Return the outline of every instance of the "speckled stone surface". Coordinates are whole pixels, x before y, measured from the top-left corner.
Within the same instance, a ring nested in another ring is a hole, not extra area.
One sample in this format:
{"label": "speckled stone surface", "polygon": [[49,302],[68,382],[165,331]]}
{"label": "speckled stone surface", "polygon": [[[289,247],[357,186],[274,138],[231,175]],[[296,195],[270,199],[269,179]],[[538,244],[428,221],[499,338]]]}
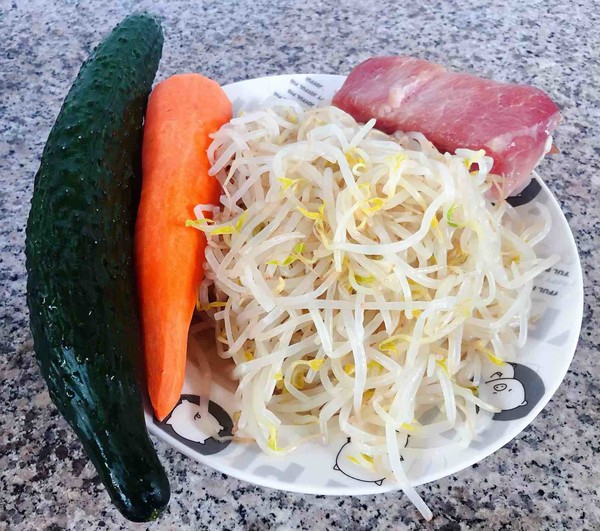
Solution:
{"label": "speckled stone surface", "polygon": [[[17,1],[0,0],[0,313],[0,529],[7,529],[261,529],[524,529],[600,529],[600,367],[600,239],[600,163],[600,25],[598,4],[593,1],[526,0],[424,1],[321,0],[318,4],[280,0],[119,2],[38,0]],[[256,487],[213,471],[154,441],[172,482],[173,495],[168,511],[151,526],[127,524],[111,505],[75,437],[51,403],[33,357],[25,300],[24,231],[34,176],[45,139],[81,63],[92,48],[125,14],[144,8],[163,16],[166,41],[158,78],[182,71],[199,71],[224,83],[271,74],[301,72],[345,73],[360,60],[376,54],[412,54],[502,80],[534,84],[545,89],[561,107],[564,119],[554,139],[563,153],[545,162],[542,171],[563,207],[576,238],[583,263],[586,301],[581,339],[572,367],[553,400],[531,426],[505,447],[476,466],[419,489],[437,516],[426,524],[401,493],[351,498],[298,495]]]}

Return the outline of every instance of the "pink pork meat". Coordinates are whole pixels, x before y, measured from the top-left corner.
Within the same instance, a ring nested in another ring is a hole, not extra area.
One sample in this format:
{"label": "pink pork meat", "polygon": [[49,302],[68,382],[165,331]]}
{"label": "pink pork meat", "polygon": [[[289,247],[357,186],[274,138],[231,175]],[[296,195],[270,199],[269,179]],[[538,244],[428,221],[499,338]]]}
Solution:
{"label": "pink pork meat", "polygon": [[559,108],[544,92],[534,87],[502,83],[462,73],[449,72],[443,66],[416,58],[400,57],[379,57],[366,60],[354,69],[333,99],[333,104],[351,115],[361,123],[375,117],[377,128],[389,134],[399,130],[421,132],[441,151],[454,152],[456,148],[483,149],[494,159],[492,173],[502,176],[502,189],[492,192],[495,197],[507,197],[521,191],[529,182],[532,171],[550,147],[552,133],[560,119]]}

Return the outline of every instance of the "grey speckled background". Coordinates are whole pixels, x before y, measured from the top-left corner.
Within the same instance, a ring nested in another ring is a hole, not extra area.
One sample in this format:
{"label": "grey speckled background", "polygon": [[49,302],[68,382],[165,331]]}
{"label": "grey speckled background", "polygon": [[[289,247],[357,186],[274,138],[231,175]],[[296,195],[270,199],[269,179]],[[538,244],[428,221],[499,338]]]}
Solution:
{"label": "grey speckled background", "polygon": [[166,40],[159,78],[184,70],[200,71],[224,83],[268,74],[302,72],[347,73],[357,62],[374,54],[412,54],[502,80],[534,84],[547,90],[562,109],[564,120],[554,139],[563,153],[544,163],[543,173],[563,206],[577,240],[584,269],[586,303],[581,341],[570,371],[554,399],[532,425],[508,445],[475,467],[419,489],[437,516],[425,526],[414,508],[399,494],[354,498],[303,496],[255,487],[212,471],[158,442],[157,448],[172,480],[173,497],[168,512],[150,529],[401,529],[600,529],[600,407],[599,367],[600,234],[600,135],[599,66],[600,10],[596,1],[525,0],[425,1],[323,0],[317,4],[281,0],[205,1],[116,2],[39,0],[0,2],[0,404],[0,529],[58,529],[127,528],[127,524],[111,506],[77,440],[51,404],[33,358],[25,304],[24,229],[34,176],[44,142],[63,98],[88,52],[123,16],[139,8],[149,8],[163,17]]}

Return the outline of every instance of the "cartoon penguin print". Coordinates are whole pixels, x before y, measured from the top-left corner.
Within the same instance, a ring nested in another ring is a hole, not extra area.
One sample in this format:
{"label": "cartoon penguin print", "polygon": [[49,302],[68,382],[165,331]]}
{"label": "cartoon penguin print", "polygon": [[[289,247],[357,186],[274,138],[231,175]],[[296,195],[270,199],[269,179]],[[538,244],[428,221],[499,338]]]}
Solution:
{"label": "cartoon penguin print", "polygon": [[217,435],[223,428],[215,418],[209,413],[202,416],[200,405],[192,402],[184,398],[175,408],[166,422],[179,436],[191,441],[201,444],[214,435]]}
{"label": "cartoon penguin print", "polygon": [[372,482],[379,486],[382,485],[385,478],[365,466],[361,465],[359,459],[360,454],[352,444],[349,437],[346,443],[340,449],[336,457],[336,462],[333,469],[340,472],[350,478],[363,482]]}
{"label": "cartoon penguin print", "polygon": [[488,366],[483,374],[482,382],[479,387],[479,397],[484,401],[502,410],[493,416],[493,420],[514,420],[525,417],[541,399],[545,390],[543,382],[537,373],[525,365],[514,363],[505,363],[499,365]]}
{"label": "cartoon penguin print", "polygon": [[[343,445],[336,456],[336,461],[333,469],[340,472],[346,476],[352,479],[363,482],[372,482],[380,487],[385,479],[373,469],[367,466],[369,461],[368,456],[365,463],[361,464],[361,460],[365,461],[365,457],[361,456],[360,452],[352,445],[350,436]],[[405,447],[408,445],[409,435]]]}
{"label": "cartoon penguin print", "polygon": [[179,402],[167,418],[160,422],[154,418],[154,423],[169,435],[202,455],[211,455],[222,451],[231,443],[230,439],[222,440],[218,438],[232,436],[233,421],[226,411],[213,401],[208,401],[208,412],[201,407],[201,400],[208,400],[199,396],[186,394],[181,396]]}
{"label": "cartoon penguin print", "polygon": [[538,196],[541,190],[541,185],[537,178],[534,177],[526,187],[518,194],[514,196],[510,197],[506,199],[507,203],[514,207],[522,206],[531,202]]}

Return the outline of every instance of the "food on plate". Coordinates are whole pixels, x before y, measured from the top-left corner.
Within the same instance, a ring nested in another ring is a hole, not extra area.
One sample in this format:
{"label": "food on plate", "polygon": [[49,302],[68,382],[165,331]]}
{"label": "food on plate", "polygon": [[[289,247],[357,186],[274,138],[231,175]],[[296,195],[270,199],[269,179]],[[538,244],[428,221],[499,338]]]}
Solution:
{"label": "food on plate", "polygon": [[198,289],[203,275],[202,262],[206,241],[204,235],[185,226],[186,220],[194,216],[194,206],[199,203],[217,204],[220,193],[220,184],[208,172],[210,166],[207,155],[211,135],[231,118],[231,102],[217,83],[198,74],[179,74],[171,77],[155,86],[149,99],[144,131],[142,162],[143,175],[141,199],[136,222],[135,245],[136,276],[140,309],[149,396],[157,418],[163,420],[177,404],[183,385],[188,333],[197,298]]}
{"label": "food on plate", "polygon": [[167,504],[170,496],[169,483],[147,434],[135,364],[140,353],[138,320],[134,289],[133,254],[133,233],[140,183],[141,132],[146,102],[162,52],[163,36],[159,22],[145,13],[127,17],[94,51],[82,67],[63,105],[46,144],[35,182],[31,211],[27,227],[26,253],[28,277],[27,296],[36,355],[54,403],[77,434],[117,508],[130,520],[143,521],[155,518]]}
{"label": "food on plate", "polygon": [[[49,136],[37,177],[27,229],[28,301],[36,353],[53,401],[79,436],[117,508],[132,521],[154,519],[170,500],[169,483],[146,432],[136,373],[142,339],[149,396],[155,416],[200,445],[224,429],[209,413],[207,400],[197,405],[205,425],[187,429],[191,401],[180,401],[187,354],[203,349],[194,332],[213,328],[220,357],[233,360],[241,409],[235,423],[235,439],[255,441],[268,454],[285,454],[308,440],[344,434],[349,440],[335,458],[338,471],[346,469],[342,457],[377,472],[377,478],[394,477],[426,518],[432,514],[408,482],[402,461],[467,447],[498,410],[477,392],[491,368],[514,359],[526,341],[534,278],[557,261],[557,256],[539,257],[535,248],[550,231],[550,214],[537,202],[540,221],[532,225],[504,198],[522,189],[536,164],[551,146],[551,134],[559,119],[558,109],[542,91],[447,72],[442,66],[411,58],[375,58],[357,66],[334,99],[334,105],[307,110],[294,101],[277,101],[232,119],[232,104],[217,83],[198,74],[177,74],[158,84],[146,103],[162,51],[162,30],[154,18],[140,13],[124,20],[84,63]],[[195,307],[200,321],[189,333]]]}
{"label": "food on plate", "polygon": [[374,118],[362,125],[335,106],[304,110],[293,102],[280,102],[236,117],[217,131],[208,152],[211,170],[223,188],[219,206],[205,217],[206,204],[197,210],[198,219],[189,223],[207,235],[206,274],[198,298],[214,323],[219,355],[234,359],[241,407],[235,437],[254,439],[264,451],[273,455],[291,451],[304,441],[344,433],[358,450],[355,460],[395,478],[426,517],[432,515],[407,480],[401,459],[466,447],[489,422],[495,409],[476,396],[484,366],[513,359],[526,340],[533,279],[556,261],[557,257],[539,258],[534,247],[548,234],[551,218],[543,205],[538,205],[542,221],[532,227],[505,201],[490,202],[485,196],[492,159],[481,150],[457,149],[455,154],[441,153],[420,133],[388,135],[374,129]]}
{"label": "food on plate", "polygon": [[448,71],[442,66],[415,57],[372,57],[354,68],[333,100],[333,104],[352,115],[360,123],[376,118],[377,128],[390,134],[398,130],[422,132],[440,151],[454,152],[458,148],[483,149],[494,161],[491,173],[501,177],[492,188],[492,195],[497,198],[520,192],[528,183],[533,169],[552,146],[551,135],[560,119],[558,106],[542,91],[533,87],[503,83],[466,74]]}

